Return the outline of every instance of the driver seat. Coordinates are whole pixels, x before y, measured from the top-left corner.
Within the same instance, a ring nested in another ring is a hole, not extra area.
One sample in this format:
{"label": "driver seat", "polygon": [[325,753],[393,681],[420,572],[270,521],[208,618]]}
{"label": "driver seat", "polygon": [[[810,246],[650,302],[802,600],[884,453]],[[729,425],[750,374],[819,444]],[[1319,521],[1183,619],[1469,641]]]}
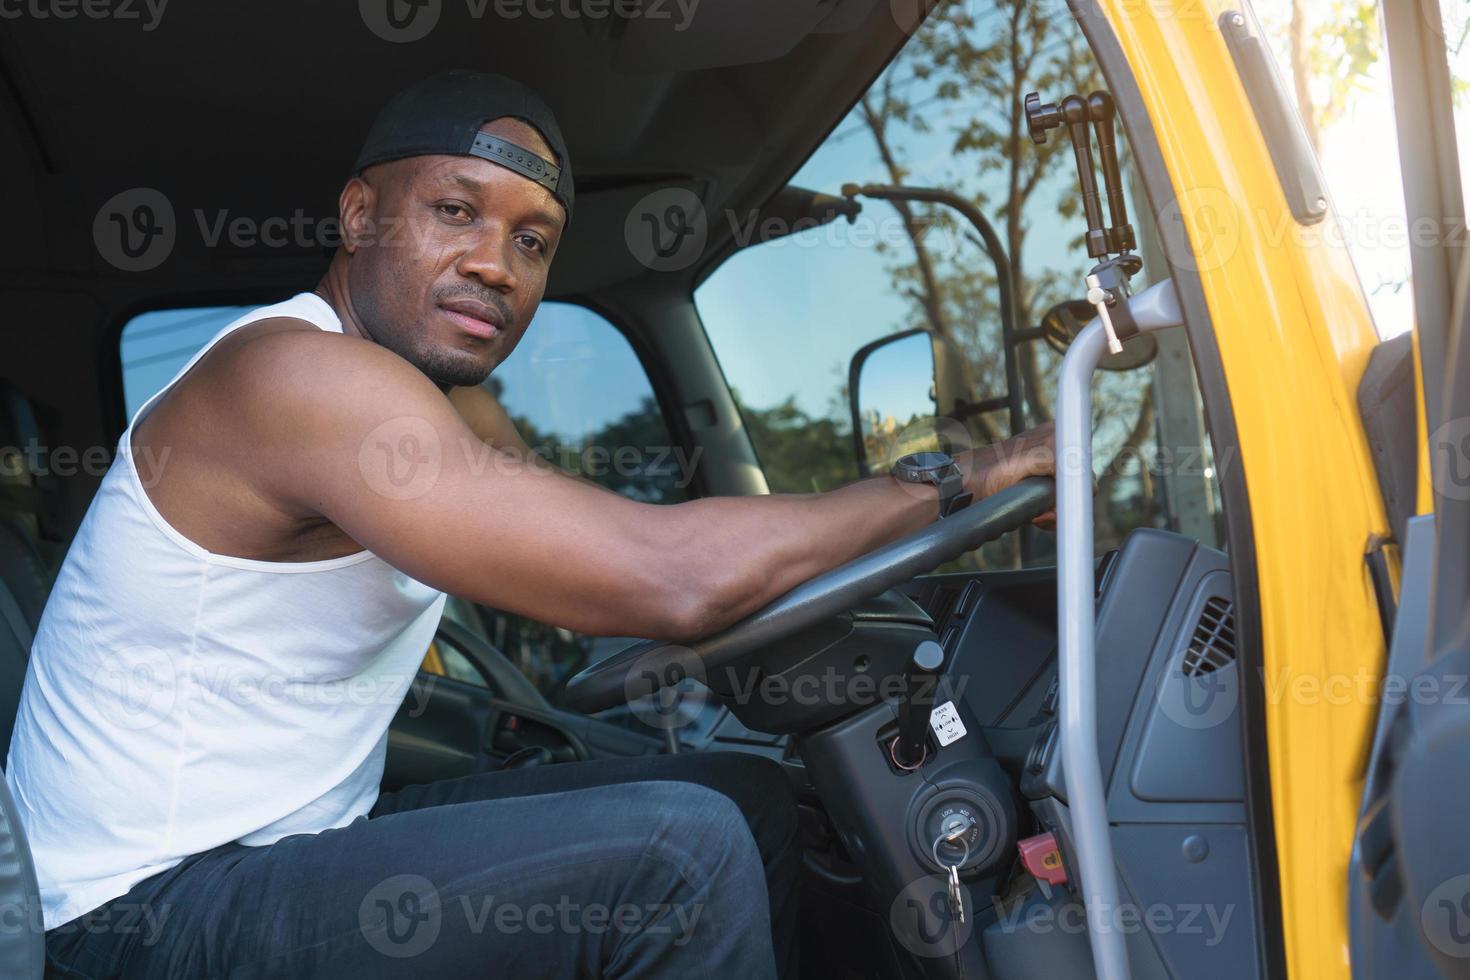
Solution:
{"label": "driver seat", "polygon": [[[0,475],[0,766],[8,766],[8,751],[35,630],[50,589],[52,569],[43,556],[39,532],[46,519],[52,485],[8,461]],[[0,771],[0,917],[0,977],[39,980],[45,972],[45,941],[37,873],[14,800]],[[0,380],[0,444],[18,447],[43,444],[29,400],[9,383]]]}
{"label": "driver seat", "polygon": [[0,930],[0,976],[22,980],[40,980],[45,970],[45,940],[42,924],[42,910],[36,871],[14,801],[5,782],[0,779],[0,910],[19,910],[18,923],[14,912],[10,912],[7,927]]}
{"label": "driver seat", "polygon": [[[16,806],[4,779],[0,777],[0,914],[4,915],[4,927],[0,929],[0,976],[25,980],[43,977],[45,965],[45,941],[42,920],[42,909],[36,870]],[[32,629],[4,578],[0,575],[0,712],[0,744],[7,752],[31,645]]]}

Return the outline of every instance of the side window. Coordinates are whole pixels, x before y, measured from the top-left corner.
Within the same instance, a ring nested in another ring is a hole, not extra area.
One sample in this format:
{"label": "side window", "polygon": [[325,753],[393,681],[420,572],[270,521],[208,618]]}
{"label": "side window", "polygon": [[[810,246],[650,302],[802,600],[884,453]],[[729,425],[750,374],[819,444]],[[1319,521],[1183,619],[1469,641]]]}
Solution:
{"label": "side window", "polygon": [[647,374],[628,340],[615,326],[593,310],[569,303],[544,302],[515,352],[493,372],[484,385],[500,400],[530,447],[561,468],[630,497],[652,503],[672,503],[686,499],[695,461],[674,443]]}
{"label": "side window", "polygon": [[[976,417],[971,438],[987,443],[1011,435],[996,268],[959,212],[941,206],[860,198],[863,210],[851,224],[841,220],[738,251],[697,288],[694,301],[732,388],[773,492],[827,489],[858,476],[847,391],[850,358],[863,344],[918,327],[947,339],[962,356],[974,402],[999,406]],[[1038,147],[1030,139],[1016,99],[1034,89],[1046,100],[1105,87],[1076,22],[1035,4],[1002,5],[976,18],[968,5],[942,4],[790,183],[835,195],[844,183],[940,188],[978,206],[994,226],[1011,263],[1018,327],[1036,327],[1055,305],[1084,297],[1083,277],[1093,264],[1083,246],[1084,223],[1070,143],[1060,134]],[[1169,527],[1212,545],[1219,543],[1217,487],[1187,342],[1178,335],[1161,340],[1157,357],[1142,367],[1100,374],[1095,407],[1099,550],[1114,547],[1133,527]],[[1050,420],[1061,357],[1046,342],[1019,343],[1015,353],[1025,425]],[[1053,562],[1054,536],[1042,532],[1025,544],[1014,534],[973,556],[982,568]],[[1136,290],[1168,273],[1130,173],[1125,173],[1145,271],[1133,281]],[[1127,145],[1119,145],[1127,172]]]}
{"label": "side window", "polygon": [[[600,314],[573,304],[544,302],[515,352],[484,383],[499,398],[529,446],[559,467],[632,498],[653,503],[673,503],[687,498],[695,464],[673,440],[645,370],[625,336]],[[586,665],[595,652],[611,652],[626,644],[625,640],[591,637],[498,610],[478,609],[477,613],[486,637],[500,649],[541,689],[552,696],[566,679]],[[446,651],[446,667],[456,676],[451,652]]]}
{"label": "side window", "polygon": [[151,311],[132,318],[124,327],[120,342],[120,357],[127,419],[131,419],[141,406],[171,380],[196,352],[226,325],[246,313],[251,307],[212,307]]}
{"label": "side window", "polygon": [[[531,448],[561,468],[640,501],[670,504],[687,498],[696,462],[672,439],[648,376],[628,340],[612,323],[590,309],[570,303],[543,302],[516,351],[484,383],[498,398]],[[154,311],[134,317],[124,328],[119,346],[128,418],[222,328],[249,309],[232,307]],[[549,692],[584,665],[596,645],[620,641],[589,638],[511,614],[452,600],[445,614],[498,646],[535,682]],[[465,681],[479,682],[479,676],[458,652],[443,647],[430,654],[427,666]]]}

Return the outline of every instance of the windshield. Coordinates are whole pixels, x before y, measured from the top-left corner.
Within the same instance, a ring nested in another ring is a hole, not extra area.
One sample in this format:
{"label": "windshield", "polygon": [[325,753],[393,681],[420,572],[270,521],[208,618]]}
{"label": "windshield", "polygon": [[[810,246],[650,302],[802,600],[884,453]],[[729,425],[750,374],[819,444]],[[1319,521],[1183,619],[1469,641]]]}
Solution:
{"label": "windshield", "polygon": [[[850,357],[864,343],[916,327],[947,337],[962,352],[976,399],[1002,398],[1007,394],[995,267],[962,217],[946,207],[867,200],[854,223],[842,220],[738,251],[696,289],[695,303],[741,409],[771,490],[781,492],[825,490],[857,477],[847,390]],[[1035,326],[1054,304],[1083,297],[1082,276],[1096,262],[1086,255],[1076,173],[1069,142],[1059,133],[1038,147],[1027,134],[1018,98],[1036,89],[1048,100],[1105,87],[1076,22],[1017,4],[972,16],[962,9],[941,6],[790,183],[833,194],[845,183],[897,184],[953,190],[977,205],[994,224],[1012,263],[1018,327]],[[1186,341],[1178,335],[1162,342],[1156,362],[1140,370],[1099,374],[1095,450],[1100,493],[1099,546],[1112,546],[1133,526],[1169,527],[1211,544],[1219,541],[1214,475]],[[1018,348],[1026,426],[1051,419],[1059,356],[1044,343],[1032,342]],[[1145,264],[1133,287],[1141,290],[1164,268],[1148,218],[1129,200]],[[1003,407],[980,417],[982,442],[1011,435]],[[999,542],[986,563],[1015,564],[1021,557],[1013,542]],[[1050,561],[1051,548],[1045,539],[1027,555],[1028,561]],[[1133,192],[1128,153],[1119,135],[1126,183]]]}

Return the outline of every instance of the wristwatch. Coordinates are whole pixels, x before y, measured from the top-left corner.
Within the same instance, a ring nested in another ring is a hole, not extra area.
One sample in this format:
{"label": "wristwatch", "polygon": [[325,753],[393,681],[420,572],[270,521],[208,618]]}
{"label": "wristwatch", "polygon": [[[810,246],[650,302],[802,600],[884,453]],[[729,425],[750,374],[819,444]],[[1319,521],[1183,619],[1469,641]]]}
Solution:
{"label": "wristwatch", "polygon": [[941,452],[919,452],[903,456],[893,465],[892,474],[899,482],[937,486],[939,493],[940,517],[946,517],[967,506],[973,501],[973,495],[965,490],[962,475],[954,460],[949,454]]}

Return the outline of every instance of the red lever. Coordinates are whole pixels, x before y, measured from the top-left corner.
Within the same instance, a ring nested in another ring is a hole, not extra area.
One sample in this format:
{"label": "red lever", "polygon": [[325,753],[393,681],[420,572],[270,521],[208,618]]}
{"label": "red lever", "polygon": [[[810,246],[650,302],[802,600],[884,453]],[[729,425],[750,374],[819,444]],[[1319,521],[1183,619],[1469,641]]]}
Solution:
{"label": "red lever", "polygon": [[1065,884],[1068,879],[1061,853],[1053,833],[1047,832],[1018,842],[1018,848],[1022,862],[1029,873],[1039,880],[1051,885]]}

